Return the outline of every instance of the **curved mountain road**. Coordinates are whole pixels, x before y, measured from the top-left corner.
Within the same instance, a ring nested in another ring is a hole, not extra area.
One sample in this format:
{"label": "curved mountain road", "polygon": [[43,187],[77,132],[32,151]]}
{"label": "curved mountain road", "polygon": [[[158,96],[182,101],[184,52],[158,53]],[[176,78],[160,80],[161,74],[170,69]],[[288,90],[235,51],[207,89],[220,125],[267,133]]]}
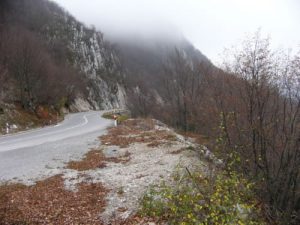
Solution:
{"label": "curved mountain road", "polygon": [[1,136],[0,139],[0,182],[13,181],[11,180],[20,181],[26,183],[31,183],[44,177],[59,173],[59,170],[63,167],[65,162],[79,158],[91,148],[96,147],[100,144],[97,137],[105,133],[106,128],[112,125],[112,121],[105,119],[101,117],[103,111],[92,111],[67,115],[65,119],[62,123],[55,126],[47,127],[11,135]]}

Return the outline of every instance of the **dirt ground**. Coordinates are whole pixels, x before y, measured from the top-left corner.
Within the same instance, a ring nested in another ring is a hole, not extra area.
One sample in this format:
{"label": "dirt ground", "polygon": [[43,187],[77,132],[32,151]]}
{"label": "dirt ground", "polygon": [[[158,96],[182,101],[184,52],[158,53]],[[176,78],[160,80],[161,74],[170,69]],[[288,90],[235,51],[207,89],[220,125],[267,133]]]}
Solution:
{"label": "dirt ground", "polygon": [[69,162],[61,174],[39,182],[34,186],[14,185],[4,185],[0,189],[0,224],[47,224],[155,224],[151,219],[139,218],[136,214],[139,208],[139,200],[151,185],[158,185],[163,182],[171,182],[174,172],[180,170],[184,171],[187,166],[191,170],[196,168],[205,172],[206,166],[205,162],[200,160],[199,155],[194,151],[195,145],[191,139],[186,140],[183,136],[179,135],[158,121],[150,119],[130,119],[118,126],[110,128],[107,134],[99,138],[102,144],[97,149],[91,149],[81,160]]}

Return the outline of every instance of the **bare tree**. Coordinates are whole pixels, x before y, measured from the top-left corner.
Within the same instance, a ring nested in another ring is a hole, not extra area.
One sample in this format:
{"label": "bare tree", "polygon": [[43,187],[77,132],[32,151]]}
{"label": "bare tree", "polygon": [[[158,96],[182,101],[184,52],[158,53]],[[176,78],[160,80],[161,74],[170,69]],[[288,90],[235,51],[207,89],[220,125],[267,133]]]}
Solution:
{"label": "bare tree", "polygon": [[161,92],[163,99],[164,103],[164,107],[168,108],[173,117],[171,124],[186,131],[190,129],[192,124],[191,120],[196,111],[196,106],[200,104],[202,98],[201,97],[202,92],[203,76],[201,76],[201,71],[197,68],[197,64],[191,60],[189,60],[185,57],[185,53],[177,49],[176,48],[174,52],[170,57],[169,61],[164,66],[164,74],[162,77],[162,88]]}
{"label": "bare tree", "polygon": [[[225,129],[225,135],[228,141],[228,149],[235,149],[254,164],[249,166],[251,174],[256,178],[263,177],[262,184],[264,191],[262,197],[266,199],[270,204],[274,216],[276,211],[280,211],[284,217],[285,222],[291,223],[293,214],[297,211],[296,205],[300,198],[299,193],[300,148],[299,144],[300,130],[300,108],[299,93],[300,87],[297,83],[298,57],[293,60],[275,60],[274,54],[270,51],[268,39],[262,39],[258,32],[254,37],[244,42],[243,48],[236,54],[234,54],[234,60],[229,72],[234,73],[240,79],[239,86],[236,87],[238,95],[236,101],[239,105],[226,107],[232,109],[234,117],[232,119],[234,129]],[[228,123],[225,116],[222,122]],[[231,79],[228,83],[232,83]],[[235,132],[239,132],[238,136]],[[233,104],[233,102],[227,104]]]}
{"label": "bare tree", "polygon": [[4,58],[1,60],[6,72],[1,74],[2,80],[4,74],[10,75],[9,81],[14,83],[6,86],[14,87],[15,99],[21,103],[24,108],[34,110],[39,105],[57,105],[58,102],[64,102],[70,105],[78,93],[84,96],[86,95],[86,82],[77,70],[63,63],[61,64],[56,63],[52,58],[42,40],[36,37],[34,33],[17,26],[15,27],[11,27],[4,32],[0,48],[3,45]]}

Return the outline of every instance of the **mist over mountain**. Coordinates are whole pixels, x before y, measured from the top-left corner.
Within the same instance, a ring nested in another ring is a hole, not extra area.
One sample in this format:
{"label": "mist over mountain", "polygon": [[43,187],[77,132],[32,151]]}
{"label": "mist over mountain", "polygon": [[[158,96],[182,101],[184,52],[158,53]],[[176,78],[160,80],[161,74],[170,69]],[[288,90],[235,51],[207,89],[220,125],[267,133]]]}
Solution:
{"label": "mist over mountain", "polygon": [[127,79],[134,79],[137,77],[143,77],[147,80],[147,84],[154,83],[163,76],[163,66],[168,63],[169,60],[176,50],[178,50],[184,54],[186,58],[186,60],[196,64],[200,62],[204,62],[210,64],[210,61],[198,50],[194,48],[194,46],[183,37],[179,39],[167,40],[166,37],[156,37],[154,41],[154,39],[144,39],[137,37],[134,39],[127,41],[123,39],[119,42],[116,43],[116,47],[118,50],[119,54],[123,67],[126,71]]}
{"label": "mist over mountain", "polygon": [[[3,52],[13,53],[11,48],[18,44],[22,47],[24,38],[21,34],[26,33],[29,44],[36,38],[42,47],[38,52],[47,55],[47,62],[51,61],[50,66],[56,68],[57,74],[62,78],[55,78],[48,68],[45,73],[33,72],[35,68],[25,76],[31,76],[36,73],[41,81],[34,84],[22,84],[18,86],[16,80],[22,80],[18,74],[25,72],[11,69],[14,62],[13,57],[2,55],[2,66],[10,76],[7,80],[12,83],[10,91],[2,91],[2,101],[18,101],[25,107],[34,108],[41,104],[48,104],[50,97],[39,97],[40,93],[46,92],[44,96],[58,96],[53,99],[51,104],[56,104],[66,98],[64,105],[79,110],[91,108],[102,109],[124,106],[126,92],[125,87],[130,88],[132,84],[131,80],[144,79],[152,89],[163,73],[163,66],[176,49],[182,52],[188,61],[195,63],[202,61],[210,63],[208,59],[198,50],[172,25],[163,22],[158,28],[156,22],[151,22],[150,18],[143,29],[139,31],[129,27],[114,32],[112,27],[108,34],[104,34],[94,28],[87,27],[54,2],[33,0],[19,0],[13,1],[3,0],[1,4],[2,15],[1,20],[2,46]],[[50,93],[54,90],[60,93],[58,86],[66,78],[65,85],[71,85],[67,90],[72,90],[72,92],[61,95]],[[20,40],[9,40],[6,36],[12,35],[16,36],[20,33]],[[51,82],[55,88],[45,91],[46,83],[50,87]],[[25,50],[18,48],[16,55],[22,54]],[[73,76],[77,77],[74,84],[68,79]],[[52,81],[41,84],[48,79]],[[49,73],[46,80],[46,73]],[[32,52],[34,56],[36,52]]]}
{"label": "mist over mountain", "polygon": [[111,27],[107,27],[102,23],[98,24],[98,27],[104,27],[104,37],[112,43],[117,51],[121,62],[122,68],[126,76],[126,83],[130,85],[138,80],[145,80],[150,89],[156,89],[157,85],[160,81],[163,74],[164,67],[177,50],[185,55],[185,59],[195,65],[201,62],[204,63],[211,64],[210,60],[191,44],[191,43],[176,26],[175,26],[158,18],[147,17],[149,18],[141,18],[139,22],[134,22],[131,24],[127,21],[122,21],[119,25],[108,23]]}
{"label": "mist over mountain", "polygon": [[123,65],[128,70],[129,74],[135,73],[136,75],[148,73],[148,75],[157,76],[162,68],[162,66],[174,52],[177,49],[186,53],[187,60],[202,61],[209,62],[208,58],[197,49],[192,44],[175,25],[162,19],[163,18],[147,15],[139,17],[138,21],[135,21],[131,18],[121,17],[126,21],[120,21],[120,25],[112,22],[108,22],[109,27],[108,28],[104,21],[96,23],[96,26],[103,30],[105,38],[115,45],[120,54]]}

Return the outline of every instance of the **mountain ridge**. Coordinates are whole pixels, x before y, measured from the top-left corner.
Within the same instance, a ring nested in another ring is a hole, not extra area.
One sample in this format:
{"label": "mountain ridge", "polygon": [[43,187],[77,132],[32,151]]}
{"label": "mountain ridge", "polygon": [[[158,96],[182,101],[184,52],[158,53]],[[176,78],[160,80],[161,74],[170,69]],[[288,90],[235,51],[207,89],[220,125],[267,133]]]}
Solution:
{"label": "mountain ridge", "polygon": [[[9,84],[9,89],[0,85],[2,95],[0,102],[9,103],[20,102],[23,107],[33,111],[40,105],[49,105],[59,111],[63,108],[72,111],[83,111],[91,109],[98,109],[125,108],[128,101],[128,95],[137,85],[136,80],[142,80],[149,89],[153,89],[158,98],[157,86],[163,73],[164,66],[176,49],[180,50],[192,64],[201,61],[212,64],[206,57],[181,35],[172,40],[167,37],[160,37],[144,39],[139,37],[116,42],[105,37],[103,33],[93,27],[89,28],[79,21],[56,3],[48,0],[19,0],[13,1],[3,0],[1,4],[2,15],[0,19],[2,39],[4,41],[2,47],[4,53],[0,58],[0,64],[6,73],[0,71],[0,78]],[[15,73],[11,70],[14,56],[10,56],[12,47],[17,44],[21,48],[17,48],[16,55],[22,54],[23,38],[22,33],[26,33],[31,47],[30,51],[37,62],[38,58],[37,54],[47,55],[45,63],[35,63],[33,59],[31,64],[39,64],[38,69],[33,65],[30,72],[27,76],[31,77],[33,72],[40,82],[36,82],[33,77],[34,89],[31,84],[25,85],[19,85],[17,80],[23,80],[19,75],[22,71]],[[33,50],[36,41],[42,46],[44,50]],[[9,40],[9,36],[20,36],[19,40],[13,41]],[[49,67],[55,67],[55,76]],[[41,92],[45,92],[43,97],[39,96]],[[48,89],[44,87],[51,83]]]}

